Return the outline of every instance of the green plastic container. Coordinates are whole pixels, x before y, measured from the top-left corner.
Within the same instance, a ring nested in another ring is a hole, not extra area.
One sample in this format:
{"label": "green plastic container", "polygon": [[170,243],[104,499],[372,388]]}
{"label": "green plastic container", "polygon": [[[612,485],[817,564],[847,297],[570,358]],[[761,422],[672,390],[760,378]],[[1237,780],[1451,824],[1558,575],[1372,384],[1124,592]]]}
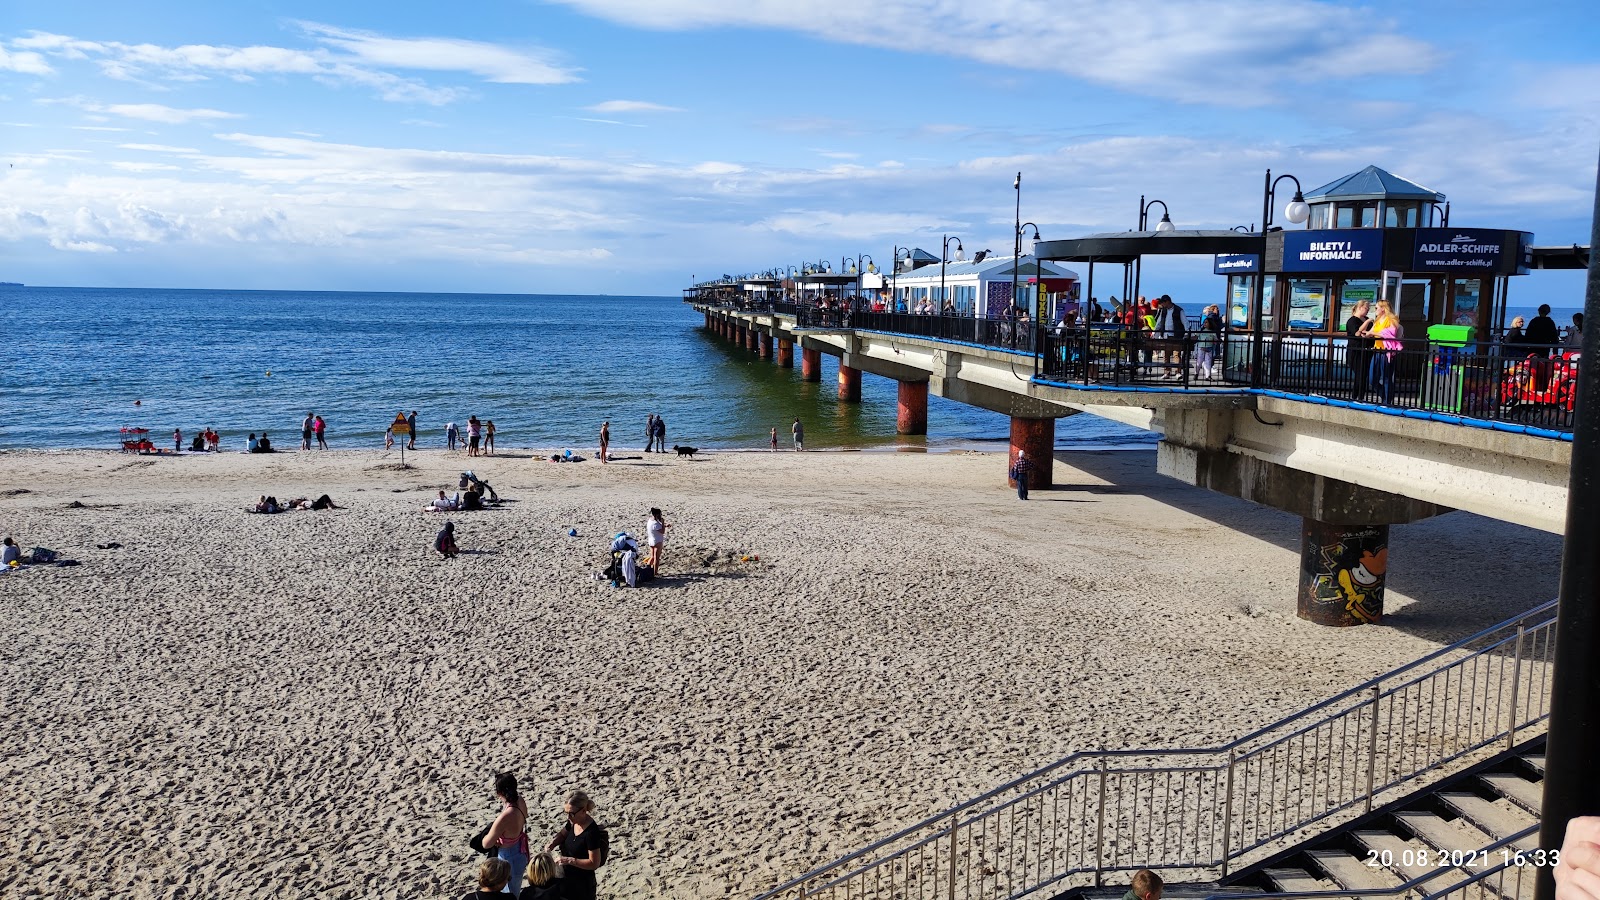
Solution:
{"label": "green plastic container", "polygon": [[1462,412],[1471,377],[1472,357],[1462,349],[1475,341],[1477,329],[1473,326],[1438,324],[1429,326],[1427,334],[1430,343],[1428,364],[1424,371],[1422,404],[1425,408],[1449,412]]}
{"label": "green plastic container", "polygon": [[1429,341],[1435,345],[1449,347],[1462,347],[1476,340],[1476,326],[1440,324],[1428,326],[1427,333]]}

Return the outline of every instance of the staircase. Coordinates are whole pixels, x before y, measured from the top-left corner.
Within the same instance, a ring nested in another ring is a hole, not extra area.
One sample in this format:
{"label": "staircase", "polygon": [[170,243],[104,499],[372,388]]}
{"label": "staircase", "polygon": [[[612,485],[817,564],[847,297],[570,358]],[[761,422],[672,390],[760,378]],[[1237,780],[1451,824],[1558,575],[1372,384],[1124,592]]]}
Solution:
{"label": "staircase", "polygon": [[1368,897],[1410,895],[1424,897],[1460,891],[1463,884],[1482,884],[1485,895],[1502,900],[1526,900],[1532,896],[1533,874],[1517,864],[1517,853],[1536,854],[1544,759],[1542,737],[1513,755],[1452,779],[1438,789],[1403,801],[1330,836],[1307,844],[1235,877],[1223,891],[1260,890],[1269,893],[1229,894],[1209,893],[1212,900],[1228,896],[1264,898],[1342,891],[1359,892]]}
{"label": "staircase", "polygon": [[[1359,890],[1365,897],[1435,896],[1471,884],[1488,900],[1521,900],[1532,891],[1532,865],[1515,854],[1534,848],[1543,756],[1537,755],[1549,710],[1548,680],[1554,655],[1554,600],[1219,747],[1083,752],[1064,758],[766,892],[756,900],[828,898],[1011,898],[1092,893],[1142,867],[1159,871],[1170,884],[1213,884],[1213,898]],[[1439,866],[1439,850],[1462,851]]]}

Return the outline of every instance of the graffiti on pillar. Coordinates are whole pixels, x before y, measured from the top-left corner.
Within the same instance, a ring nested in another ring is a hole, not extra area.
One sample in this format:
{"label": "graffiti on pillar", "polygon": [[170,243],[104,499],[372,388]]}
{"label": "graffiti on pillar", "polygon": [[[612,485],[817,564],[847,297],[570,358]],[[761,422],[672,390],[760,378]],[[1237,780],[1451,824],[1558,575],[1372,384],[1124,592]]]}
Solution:
{"label": "graffiti on pillar", "polygon": [[1321,558],[1313,588],[1315,603],[1341,606],[1347,616],[1364,623],[1377,623],[1381,617],[1387,564],[1387,527],[1373,527],[1344,533],[1334,542],[1321,544],[1318,550]]}

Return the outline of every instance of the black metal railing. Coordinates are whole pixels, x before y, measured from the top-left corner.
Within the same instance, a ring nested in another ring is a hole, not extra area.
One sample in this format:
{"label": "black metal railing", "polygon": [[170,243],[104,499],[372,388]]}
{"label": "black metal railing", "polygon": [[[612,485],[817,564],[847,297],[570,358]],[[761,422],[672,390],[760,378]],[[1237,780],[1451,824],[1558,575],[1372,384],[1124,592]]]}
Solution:
{"label": "black metal railing", "polygon": [[[1506,422],[1563,433],[1572,430],[1578,366],[1577,352],[1569,347],[1489,340],[1461,344],[1414,339],[1388,341],[1380,348],[1368,340],[1299,332],[1265,332],[1260,339],[1258,378],[1256,337],[1249,332],[1192,330],[1180,339],[1170,339],[1107,322],[1087,326],[1040,325],[1026,320],[980,319],[973,316],[864,311],[847,303],[824,305],[783,301],[765,304],[763,310],[796,317],[797,327],[871,330],[1006,349],[1033,355],[1038,376],[1049,381],[1100,387],[1183,389],[1256,388],[1472,419]],[[709,304],[731,309],[748,309],[745,304]]]}

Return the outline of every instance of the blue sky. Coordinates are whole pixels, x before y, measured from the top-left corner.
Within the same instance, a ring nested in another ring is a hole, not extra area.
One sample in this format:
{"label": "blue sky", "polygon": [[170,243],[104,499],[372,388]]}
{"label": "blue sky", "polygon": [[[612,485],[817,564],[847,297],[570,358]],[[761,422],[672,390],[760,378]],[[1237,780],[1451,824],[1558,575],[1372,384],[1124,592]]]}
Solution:
{"label": "blue sky", "polygon": [[[1540,244],[1587,242],[1600,138],[1600,35],[1591,2],[1350,4],[1299,0],[1133,3],[1116,0],[807,0],[479,0],[471,3],[279,2],[84,4],[11,0],[0,13],[0,280],[72,285],[674,294],[692,278],[866,253],[885,262],[895,244],[937,248],[942,233],[959,234],[969,251],[1010,245],[1015,171],[1023,171],[1022,214],[1051,239],[1134,226],[1141,193],[1165,200],[1180,228],[1257,223],[1263,169],[1293,173],[1309,188],[1373,163],[1449,195],[1453,224],[1532,229]],[[1222,291],[1204,259],[1147,265],[1145,287],[1209,301]],[[1581,277],[1546,273],[1518,280],[1512,301],[1581,305]]]}

